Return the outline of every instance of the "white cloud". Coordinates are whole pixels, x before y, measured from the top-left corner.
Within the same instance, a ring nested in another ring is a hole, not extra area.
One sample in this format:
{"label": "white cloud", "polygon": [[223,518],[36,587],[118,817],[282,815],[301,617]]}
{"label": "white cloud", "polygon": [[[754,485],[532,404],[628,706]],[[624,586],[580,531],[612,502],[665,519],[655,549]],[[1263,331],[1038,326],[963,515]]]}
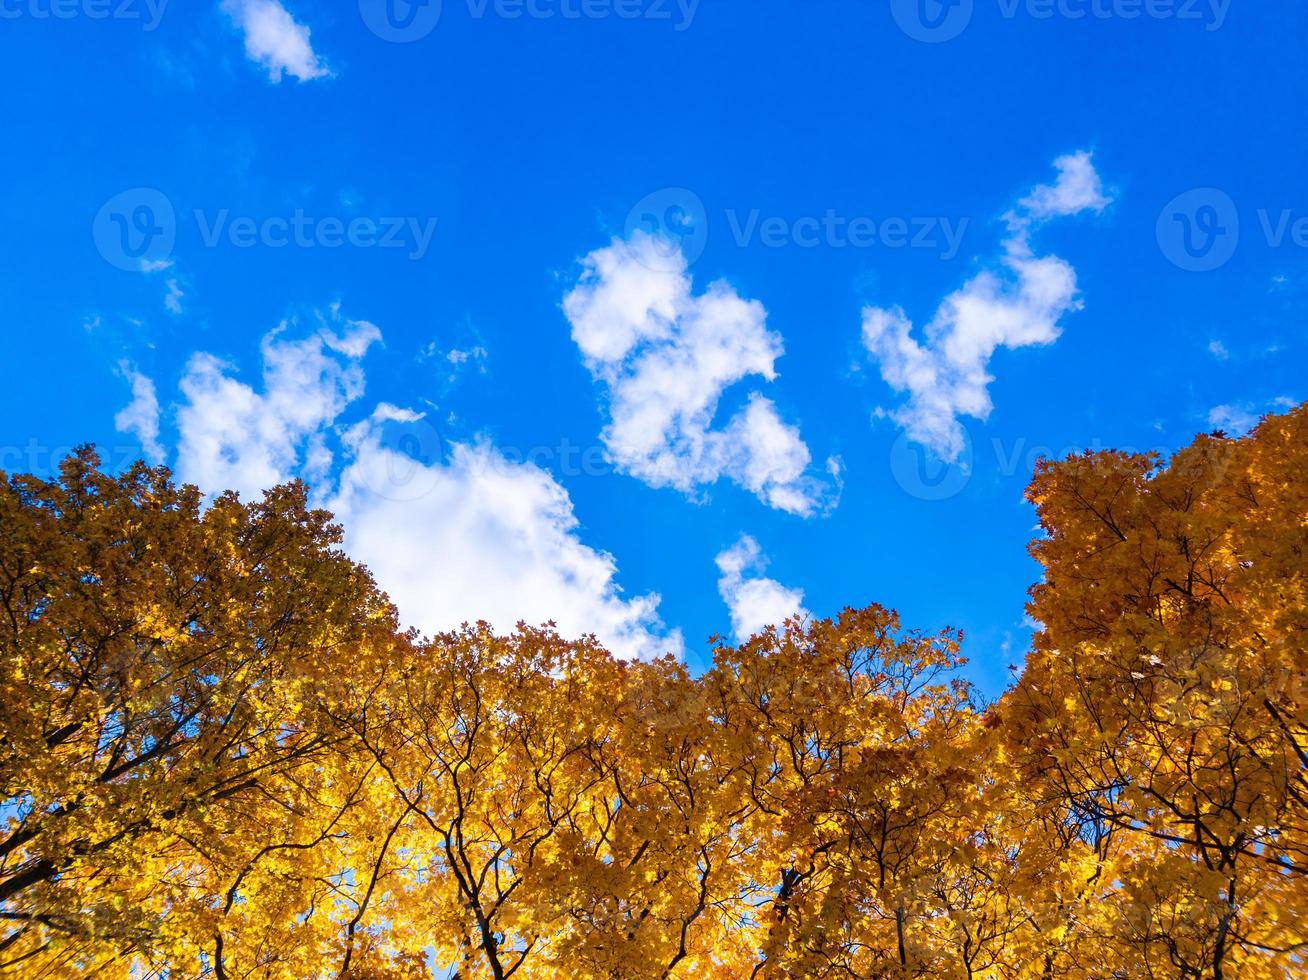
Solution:
{"label": "white cloud", "polygon": [[[169,275],[165,280],[164,308],[174,315],[181,315],[183,311],[182,301],[186,294],[182,284],[182,277],[175,275]],[[167,259],[143,260],[141,262],[141,271],[149,275],[153,275],[175,269],[175,264],[173,260]]]}
{"label": "white cloud", "polygon": [[552,619],[566,636],[594,633],[615,655],[637,658],[684,651],[680,632],[666,630],[658,616],[659,595],[625,596],[618,585],[615,558],[583,543],[570,497],[548,472],[536,466],[511,461],[488,443],[452,446],[447,459],[436,431],[419,413],[381,403],[365,421],[343,427],[340,416],[364,394],[365,375],[359,362],[381,334],[370,322],[342,321],[335,307],[331,319],[305,340],[288,340],[286,323],[264,338],[262,391],[235,378],[229,365],[204,352],[192,356],[180,385],[184,400],[178,411],[178,474],[210,493],[237,488],[246,498],[295,476],[307,479],[317,501],[335,512],[346,530],[347,551],[370,568],[395,602],[405,623],[428,632],[457,628],[462,622],[484,619],[502,631],[521,621],[536,625]]}
{"label": "white cloud", "polygon": [[1018,217],[1036,221],[1063,216],[1071,216],[1087,210],[1100,214],[1111,202],[1111,197],[1105,195],[1100,177],[1093,165],[1091,154],[1085,150],[1057,158],[1054,164],[1058,171],[1058,179],[1054,185],[1039,185],[1019,203]]}
{"label": "white cloud", "polygon": [[1088,211],[1100,212],[1110,202],[1086,152],[1059,157],[1057,183],[1036,187],[1006,218],[1009,231],[999,263],[979,273],[943,300],[924,330],[924,343],[915,339],[911,322],[900,307],[865,307],[861,334],[869,355],[878,363],[883,380],[895,391],[908,394],[907,403],[886,413],[913,439],[948,461],[956,460],[965,443],[959,415],[985,420],[991,412],[989,361],[999,346],[1010,349],[1051,343],[1059,337],[1061,317],[1080,308],[1074,268],[1056,256],[1035,257],[1029,243],[1029,232],[1042,221]]}
{"label": "white cloud", "polygon": [[483,365],[486,357],[486,350],[481,347],[476,347],[470,350],[453,349],[445,353],[446,359],[451,365],[458,366],[474,361],[479,365]]}
{"label": "white cloud", "polygon": [[175,315],[180,315],[183,311],[181,300],[186,296],[177,278],[169,278],[166,282],[166,292],[164,300],[165,308]]}
{"label": "white cloud", "polygon": [[1215,430],[1220,430],[1233,437],[1243,436],[1253,429],[1259,422],[1262,416],[1279,410],[1284,411],[1294,407],[1299,403],[1291,396],[1280,396],[1271,400],[1270,404],[1265,404],[1261,407],[1248,403],[1218,405],[1210,410],[1207,417],[1208,423]]}
{"label": "white cloud", "polygon": [[296,21],[278,0],[223,0],[222,8],[244,35],[245,52],[249,59],[267,69],[271,81],[280,82],[285,72],[303,82],[331,74],[312,49],[308,27]]}
{"label": "white cloud", "polygon": [[135,369],[126,361],[119,362],[119,373],[129,382],[132,392],[132,401],[114,417],[116,431],[135,435],[139,441],[146,457],[150,462],[157,465],[164,460],[164,451],[158,440],[159,432],[159,408],[155,386],[152,380]]}
{"label": "white cloud", "polygon": [[433,360],[437,362],[437,370],[443,373],[442,381],[447,388],[457,384],[466,373],[486,374],[489,353],[485,346],[479,343],[443,350],[433,341],[424,347],[419,358],[424,361]]}
{"label": "white cloud", "polygon": [[1233,436],[1242,436],[1254,427],[1258,421],[1258,417],[1248,407],[1235,405],[1219,405],[1210,410],[1208,417],[1208,424],[1216,429],[1220,429]]}
{"label": "white cloud", "polygon": [[1208,346],[1208,350],[1211,355],[1218,360],[1224,361],[1230,359],[1230,354],[1227,348],[1221,340],[1212,340]]}
{"label": "white cloud", "polygon": [[614,557],[583,544],[570,497],[548,472],[534,465],[510,461],[490,444],[453,445],[448,459],[427,463],[405,455],[381,437],[386,421],[417,422],[421,417],[388,409],[352,429],[348,438],[353,459],[341,475],[338,492],[326,503],[344,524],[347,550],[370,568],[390,594],[407,623],[429,632],[457,627],[461,622],[484,619],[503,630],[522,620],[534,625],[553,620],[565,636],[593,633],[618,657],[637,658],[684,652],[681,634],[665,630],[658,616],[659,595],[625,597],[616,583],[617,569]]}
{"label": "white cloud", "polygon": [[756,392],[724,427],[712,428],[723,391],[754,374],[768,381],[776,379],[775,360],[782,355],[782,338],[766,328],[766,312],[760,303],[743,299],[726,283],[718,280],[696,296],[683,254],[663,241],[637,231],[629,240],[618,239],[585,257],[581,280],[563,301],[575,340],[593,376],[607,385],[610,417],[601,439],[618,468],[654,487],[672,487],[689,494],[726,476],[773,507],[806,517],[831,503],[831,488],[806,474],[812,457],[797,428],[782,421],[774,403]]}
{"label": "white cloud", "polygon": [[716,563],[720,573],[719,591],[729,610],[734,637],[740,643],[769,626],[781,626],[789,617],[807,618],[810,614],[803,607],[804,590],[786,588],[773,579],[757,576],[767,565],[756,540],[744,534],[737,543],[717,556]]}
{"label": "white cloud", "polygon": [[364,375],[358,362],[371,344],[381,339],[377,327],[365,321],[348,321],[339,334],[326,324],[308,338],[296,341],[282,339],[290,324],[284,323],[262,340],[263,394],[228,374],[232,367],[209,353],[192,355],[180,385],[186,400],[177,413],[179,440],[177,469],[181,478],[208,491],[234,489],[248,498],[297,474],[312,479],[323,476],[332,464],[332,456],[325,444],[323,432],[364,389]]}

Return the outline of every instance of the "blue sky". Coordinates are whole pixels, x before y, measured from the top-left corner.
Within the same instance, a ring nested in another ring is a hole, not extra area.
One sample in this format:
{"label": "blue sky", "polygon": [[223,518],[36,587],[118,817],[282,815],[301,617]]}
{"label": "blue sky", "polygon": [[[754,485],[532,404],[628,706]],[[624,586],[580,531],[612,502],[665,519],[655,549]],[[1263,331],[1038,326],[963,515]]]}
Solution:
{"label": "blue sky", "polygon": [[973,678],[993,694],[1022,657],[1034,514],[1021,498],[1035,457],[1088,447],[1177,448],[1203,429],[1241,430],[1261,413],[1304,398],[1308,223],[1303,62],[1308,16],[1301,7],[1231,0],[975,0],[878,3],[654,0],[444,0],[444,5],[310,0],[0,0],[5,152],[0,157],[5,347],[0,469],[45,471],[68,446],[94,440],[114,467],[145,451],[211,491],[303,476],[346,520],[350,550],[372,566],[409,621],[433,630],[466,616],[558,618],[565,631],[594,630],[624,654],[676,649],[696,668],[707,662],[707,640],[799,609],[820,616],[877,600],[918,628],[964,628]]}

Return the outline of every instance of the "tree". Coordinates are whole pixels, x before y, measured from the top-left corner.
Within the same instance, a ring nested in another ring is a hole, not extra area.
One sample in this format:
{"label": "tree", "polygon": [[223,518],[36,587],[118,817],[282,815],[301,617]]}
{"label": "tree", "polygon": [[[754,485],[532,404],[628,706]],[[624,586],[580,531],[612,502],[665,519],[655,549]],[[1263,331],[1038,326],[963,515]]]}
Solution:
{"label": "tree", "polygon": [[34,974],[77,975],[97,967],[119,969],[137,956],[150,963],[202,961],[219,976],[234,956],[308,976],[315,946],[296,919],[333,897],[332,854],[351,808],[362,804],[364,775],[357,752],[329,721],[351,711],[352,690],[345,683],[396,644],[394,613],[363,570],[333,548],[339,536],[325,512],[307,510],[303,486],[282,487],[254,505],[224,495],[203,511],[197,490],[171,486],[164,471],[137,465],[116,479],[99,472],[95,454],[85,449],[65,462],[57,482],[16,476],[0,489],[0,717],[0,767],[5,825],[0,841],[0,899],[8,929],[0,940],[0,963]]}
{"label": "tree", "polygon": [[144,976],[419,978],[873,977],[878,978],[1286,978],[1308,957],[1308,692],[1305,681],[1308,405],[1236,439],[1204,435],[1170,459],[1106,451],[1040,464],[1029,491],[1043,530],[1032,551],[1045,570],[1028,609],[1039,625],[1022,675],[995,704],[983,705],[962,677],[961,634],[911,631],[881,606],[773,626],[738,646],[718,644],[711,669],[696,677],[674,659],[622,663],[591,639],[564,640],[549,625],[498,635],[484,622],[426,639],[404,631],[367,572],[338,551],[340,532],[295,483],[247,504],[228,494],[210,502],[145,465],[107,476],[89,449],[65,461],[59,479],[0,478],[0,971],[35,977]]}
{"label": "tree", "polygon": [[1305,698],[1305,576],[1308,566],[1308,410],[1268,419],[1249,437],[1202,436],[1163,467],[1156,456],[1102,452],[1041,467],[1030,489],[1046,535],[1032,547],[1046,575],[1032,591],[1031,613],[1042,625],[1020,682],[1005,698],[1004,721],[1031,781],[1048,787],[1046,799],[1100,829],[1123,837],[1113,866],[1121,909],[1113,944],[1141,973],[1198,976],[1284,976],[1306,948],[1300,906],[1308,867],[1305,765],[1308,760],[1308,705]]}

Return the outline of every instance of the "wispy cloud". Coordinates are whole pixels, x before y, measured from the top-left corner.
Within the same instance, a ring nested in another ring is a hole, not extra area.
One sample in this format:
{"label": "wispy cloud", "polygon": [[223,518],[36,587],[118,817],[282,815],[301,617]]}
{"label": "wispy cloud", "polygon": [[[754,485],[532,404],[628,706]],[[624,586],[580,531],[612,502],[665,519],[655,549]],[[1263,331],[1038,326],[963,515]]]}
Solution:
{"label": "wispy cloud", "polygon": [[271,81],[278,83],[286,73],[303,82],[329,75],[329,71],[312,48],[309,28],[298,22],[278,0],[223,0],[222,9],[243,33],[246,57],[267,70]]}
{"label": "wispy cloud", "polygon": [[985,420],[992,410],[989,361],[997,349],[1049,344],[1059,337],[1061,317],[1080,308],[1074,268],[1056,256],[1034,256],[1029,235],[1045,221],[1089,211],[1099,214],[1111,201],[1086,151],[1057,158],[1058,179],[1054,184],[1036,186],[1005,218],[1008,231],[999,261],[982,271],[942,301],[919,342],[902,307],[866,307],[863,312],[862,339],[869,356],[879,364],[882,379],[895,391],[909,395],[906,403],[886,413],[912,438],[946,461],[956,461],[965,444],[959,415]]}
{"label": "wispy cloud", "polygon": [[117,431],[134,435],[139,441],[146,458],[155,465],[163,462],[165,454],[159,441],[160,413],[155,385],[151,379],[138,371],[128,361],[120,361],[118,368],[120,375],[129,382],[132,393],[132,401],[115,415],[115,427]]}
{"label": "wispy cloud", "polygon": [[775,363],[784,350],[780,336],[766,327],[766,312],[760,302],[742,299],[728,283],[717,281],[696,296],[681,249],[641,232],[587,255],[581,280],[564,299],[564,309],[589,371],[607,387],[610,417],[601,438],[618,468],[654,487],[672,487],[689,494],[724,477],[741,485],[772,507],[806,517],[831,504],[834,488],[808,474],[812,456],[797,427],[783,421],[775,404],[756,390],[723,427],[713,425],[723,391],[753,375],[770,382],[776,378]]}
{"label": "wispy cloud", "polygon": [[182,303],[185,293],[177,278],[170,278],[166,280],[166,291],[164,299],[164,306],[171,313],[175,315],[181,315],[183,311]]}
{"label": "wispy cloud", "polygon": [[420,360],[433,363],[434,368],[439,374],[444,388],[448,390],[470,374],[483,375],[487,373],[488,350],[482,343],[474,343],[443,349],[434,341],[425,346],[420,354]]}

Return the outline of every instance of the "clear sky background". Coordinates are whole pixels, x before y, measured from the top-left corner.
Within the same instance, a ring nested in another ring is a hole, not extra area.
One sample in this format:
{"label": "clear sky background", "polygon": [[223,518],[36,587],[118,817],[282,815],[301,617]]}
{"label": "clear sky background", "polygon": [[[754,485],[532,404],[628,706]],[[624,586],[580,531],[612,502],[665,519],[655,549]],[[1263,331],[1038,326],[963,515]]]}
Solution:
{"label": "clear sky background", "polygon": [[408,621],[432,630],[466,617],[557,619],[567,633],[593,629],[625,654],[677,650],[697,669],[708,661],[708,639],[799,609],[816,616],[879,601],[920,629],[964,628],[973,677],[993,695],[1024,654],[1034,512],[1022,499],[1035,457],[1087,448],[1175,449],[1203,430],[1243,431],[1262,413],[1304,399],[1308,242],[1304,7],[1247,0],[962,0],[955,2],[564,0],[453,0],[411,8],[401,0],[198,0],[0,0],[0,327],[4,333],[0,469],[45,472],[67,447],[94,440],[114,467],[143,452],[214,492],[302,476],[345,519],[350,550],[373,567]]}

